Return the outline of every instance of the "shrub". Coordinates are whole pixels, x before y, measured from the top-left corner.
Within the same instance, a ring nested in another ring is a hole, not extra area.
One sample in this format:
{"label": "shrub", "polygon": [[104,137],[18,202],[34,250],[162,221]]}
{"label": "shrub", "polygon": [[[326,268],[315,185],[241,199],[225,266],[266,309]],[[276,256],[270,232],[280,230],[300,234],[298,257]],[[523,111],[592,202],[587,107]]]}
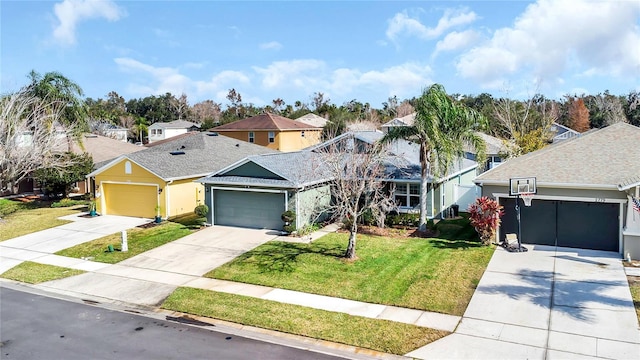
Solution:
{"label": "shrub", "polygon": [[291,210],[287,210],[281,214],[281,218],[284,223],[283,230],[288,233],[292,233],[296,231],[296,223],[295,225],[296,214],[295,212]]}
{"label": "shrub", "polygon": [[498,204],[495,200],[487,197],[481,197],[476,200],[476,202],[470,205],[468,210],[470,215],[470,223],[475,229],[484,245],[488,245],[495,236],[500,223],[500,218],[503,214],[503,207]]}
{"label": "shrub", "polygon": [[194,210],[194,213],[199,217],[206,217],[209,211],[209,210],[208,206],[204,204],[199,204],[201,205],[196,206]]}
{"label": "shrub", "polygon": [[0,216],[5,216],[13,213],[19,210],[19,204],[14,201],[6,199],[0,199]]}
{"label": "shrub", "polygon": [[319,230],[320,226],[318,224],[314,223],[312,224],[307,224],[302,227],[303,228],[297,229],[297,234],[300,236],[305,236]]}
{"label": "shrub", "polygon": [[64,198],[59,201],[53,202],[51,205],[52,208],[70,207],[72,206],[81,205],[85,205],[88,203],[84,200],[73,200],[68,198]]}

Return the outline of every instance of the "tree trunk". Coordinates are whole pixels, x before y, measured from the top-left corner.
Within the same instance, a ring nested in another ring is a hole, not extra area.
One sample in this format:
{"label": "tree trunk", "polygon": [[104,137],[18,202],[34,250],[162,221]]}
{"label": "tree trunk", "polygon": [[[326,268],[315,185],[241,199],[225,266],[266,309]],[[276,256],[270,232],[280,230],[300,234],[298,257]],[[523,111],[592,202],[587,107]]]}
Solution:
{"label": "tree trunk", "polygon": [[421,180],[420,187],[421,185],[420,198],[420,211],[419,224],[418,231],[427,231],[427,207],[428,185],[429,164],[428,157],[428,151],[421,144],[421,152],[420,156],[421,168]]}
{"label": "tree trunk", "polygon": [[357,224],[357,219],[354,218],[350,228],[350,234],[347,249],[345,253],[345,256],[347,259],[354,260],[356,259],[356,246]]}

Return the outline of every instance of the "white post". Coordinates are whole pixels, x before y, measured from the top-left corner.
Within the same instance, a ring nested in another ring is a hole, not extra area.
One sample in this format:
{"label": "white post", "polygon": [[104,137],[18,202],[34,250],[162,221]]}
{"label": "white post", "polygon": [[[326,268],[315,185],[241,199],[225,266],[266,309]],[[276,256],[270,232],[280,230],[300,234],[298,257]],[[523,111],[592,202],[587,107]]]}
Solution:
{"label": "white post", "polygon": [[122,230],[121,235],[121,240],[122,238],[121,245],[121,251],[123,252],[127,252],[128,250],[127,236],[127,232],[126,230]]}

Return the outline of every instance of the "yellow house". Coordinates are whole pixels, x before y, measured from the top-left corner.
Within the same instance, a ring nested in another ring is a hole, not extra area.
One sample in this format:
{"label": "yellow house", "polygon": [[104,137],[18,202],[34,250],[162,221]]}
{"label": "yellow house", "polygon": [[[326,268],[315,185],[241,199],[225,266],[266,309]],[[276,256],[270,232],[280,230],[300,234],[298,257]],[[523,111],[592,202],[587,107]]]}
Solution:
{"label": "yellow house", "polygon": [[158,217],[167,218],[193,212],[196,206],[204,203],[204,185],[193,181],[251,155],[276,152],[260,146],[243,142],[215,133],[193,133],[138,152],[121,156],[101,167],[88,175],[96,201],[97,212],[106,215],[117,215],[148,218]]}
{"label": "yellow house", "polygon": [[288,152],[300,150],[321,143],[322,127],[318,127],[301,122],[296,121],[277,115],[267,113],[215,127],[211,130],[236,139],[264,146],[276,150]]}

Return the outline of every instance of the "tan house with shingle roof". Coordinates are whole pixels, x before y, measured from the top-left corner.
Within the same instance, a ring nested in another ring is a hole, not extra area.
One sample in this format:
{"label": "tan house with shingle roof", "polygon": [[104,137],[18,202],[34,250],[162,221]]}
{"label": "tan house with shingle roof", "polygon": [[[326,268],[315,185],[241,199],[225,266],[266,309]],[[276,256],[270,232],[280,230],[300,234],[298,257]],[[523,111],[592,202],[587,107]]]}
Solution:
{"label": "tan house with shingle roof", "polygon": [[521,205],[522,239],[524,243],[595,249],[618,252],[626,257],[628,252],[633,258],[640,259],[640,213],[631,206],[631,197],[640,197],[640,128],[624,123],[619,123],[513,159],[477,177],[474,182],[481,186],[483,195],[495,198],[506,207],[498,237],[502,241],[507,233],[516,233],[515,198],[509,195],[508,185],[510,178],[523,177],[536,177],[537,190],[530,207]]}
{"label": "tan house with shingle roof", "polygon": [[218,132],[226,136],[260,145],[265,146],[271,149],[283,151],[296,151],[320,143],[323,128],[296,121],[280,116],[267,113],[215,127],[211,131]]}

